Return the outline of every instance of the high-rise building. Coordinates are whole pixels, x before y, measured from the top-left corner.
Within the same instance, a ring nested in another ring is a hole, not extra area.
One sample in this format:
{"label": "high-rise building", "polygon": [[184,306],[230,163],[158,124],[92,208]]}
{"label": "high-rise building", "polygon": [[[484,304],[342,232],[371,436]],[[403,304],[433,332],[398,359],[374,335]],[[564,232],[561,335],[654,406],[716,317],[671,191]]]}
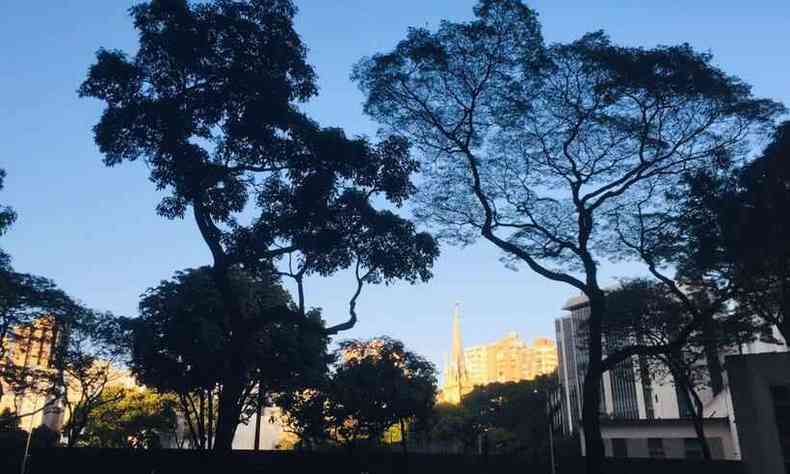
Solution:
{"label": "high-rise building", "polygon": [[[607,456],[625,457],[697,457],[701,456],[689,410],[689,395],[678,388],[669,374],[657,377],[648,368],[647,361],[638,356],[632,356],[601,376],[601,396],[599,410],[604,450]],[[706,383],[694,389],[701,404],[706,436],[714,459],[740,459],[737,420],[732,409],[731,383],[726,372],[721,370],[723,358],[733,353],[752,354],[787,350],[778,335],[775,327],[771,337],[745,343],[736,348],[717,350],[699,362],[707,370]],[[585,328],[590,312],[587,297],[579,296],[568,300],[563,307],[569,314],[555,320],[559,360],[558,374],[560,390],[552,394],[551,403],[559,409],[554,412],[554,426],[566,435],[581,432],[582,401],[583,385],[588,361]],[[602,347],[605,358],[607,346],[618,345],[604,334]]]}
{"label": "high-rise building", "polygon": [[484,385],[497,382],[515,382],[523,380],[531,380],[538,376],[552,373],[557,368],[557,355],[555,343],[548,338],[537,338],[532,346],[523,343],[516,332],[509,332],[504,338],[489,344],[477,345],[464,349],[461,343],[460,322],[457,304],[453,319],[453,344],[448,363],[443,373],[443,383],[439,401],[450,403],[456,403],[475,386]]}
{"label": "high-rise building", "polygon": [[525,346],[526,353],[525,372],[524,378],[531,380],[539,376],[550,374],[556,370],[558,366],[558,354],[557,345],[551,340],[547,338],[536,338],[531,346]]}
{"label": "high-rise building", "polygon": [[[5,350],[0,365],[19,368],[28,371],[53,371],[53,360],[55,345],[60,339],[61,333],[59,326],[55,323],[54,318],[45,316],[37,319],[30,323],[11,328],[2,344]],[[25,421],[34,427],[43,423],[53,429],[58,429],[61,421],[61,409],[43,396],[39,394],[45,391],[45,387],[36,387],[36,390],[28,390],[21,393],[17,393],[1,379],[0,384],[3,384],[2,397],[0,397],[0,411],[8,409],[16,413],[33,413]],[[47,410],[40,409],[47,403]]]}
{"label": "high-rise building", "polygon": [[[655,380],[651,378],[644,359],[634,355],[601,376],[601,399],[599,410],[601,417],[607,419],[632,420],[642,420],[676,418],[681,415],[685,404],[678,404],[678,394],[671,380]],[[581,423],[583,384],[589,360],[586,346],[585,325],[590,313],[588,299],[584,296],[577,296],[568,300],[562,309],[569,312],[569,315],[556,319],[555,323],[559,360],[558,375],[560,387],[560,404],[562,408],[562,432],[569,434],[577,431]],[[604,357],[606,350],[606,336],[604,335]]]}

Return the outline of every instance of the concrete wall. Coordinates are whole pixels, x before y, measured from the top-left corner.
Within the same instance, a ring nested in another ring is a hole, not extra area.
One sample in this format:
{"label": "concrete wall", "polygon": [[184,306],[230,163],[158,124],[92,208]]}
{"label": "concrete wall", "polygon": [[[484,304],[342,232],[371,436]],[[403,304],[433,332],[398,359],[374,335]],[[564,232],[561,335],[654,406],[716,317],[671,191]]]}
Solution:
{"label": "concrete wall", "polygon": [[790,386],[790,353],[778,353],[731,356],[726,359],[726,366],[728,371],[733,408],[734,420],[740,443],[740,448],[745,467],[750,474],[785,474],[785,460],[782,452],[774,407],[774,401],[770,390],[772,386]]}
{"label": "concrete wall", "polygon": [[[680,422],[671,424],[658,422],[654,423],[646,422],[634,424],[626,421],[619,425],[608,423],[601,427],[607,456],[611,456],[613,452],[611,438],[625,438],[629,457],[641,458],[649,457],[648,438],[662,438],[666,458],[680,459],[685,457],[684,438],[697,438],[690,420],[684,420]],[[734,460],[738,459],[738,453],[732,438],[729,425],[726,419],[707,419],[705,425],[706,437],[709,441],[714,459]]]}

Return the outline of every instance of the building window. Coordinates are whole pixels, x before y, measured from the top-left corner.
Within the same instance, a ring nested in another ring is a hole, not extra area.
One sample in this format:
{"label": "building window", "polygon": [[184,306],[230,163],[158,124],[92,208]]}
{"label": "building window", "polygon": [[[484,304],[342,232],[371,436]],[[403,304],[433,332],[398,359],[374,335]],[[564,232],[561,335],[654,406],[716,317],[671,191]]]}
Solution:
{"label": "building window", "polygon": [[612,446],[612,451],[613,457],[618,458],[627,458],[628,456],[627,448],[626,439],[622,438],[611,438]]}
{"label": "building window", "polygon": [[684,446],[685,458],[690,459],[703,459],[703,454],[701,444],[697,438],[684,438]]}
{"label": "building window", "polygon": [[666,454],[664,450],[664,446],[663,439],[659,438],[648,438],[648,443],[649,457],[662,459],[666,457]]}

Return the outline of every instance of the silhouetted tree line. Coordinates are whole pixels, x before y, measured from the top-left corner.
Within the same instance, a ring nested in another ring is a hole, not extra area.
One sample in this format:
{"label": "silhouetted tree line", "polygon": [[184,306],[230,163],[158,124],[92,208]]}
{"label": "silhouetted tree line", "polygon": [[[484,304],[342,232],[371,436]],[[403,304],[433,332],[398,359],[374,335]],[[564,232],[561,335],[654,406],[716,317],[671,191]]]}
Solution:
{"label": "silhouetted tree line", "polygon": [[[426,420],[428,385],[411,395],[423,401],[401,413],[392,400],[409,399],[382,375],[426,377],[433,370],[394,341],[382,339],[388,357],[380,353],[342,360],[342,351],[363,350],[348,342],[332,357],[326,352],[329,338],[356,326],[358,298],[367,284],[428,281],[439,250],[436,239],[396,212],[411,198],[417,220],[451,243],[467,245],[481,237],[501,250],[508,266],[524,265],[548,279],[570,285],[590,299],[587,345],[589,364],[584,380],[583,415],[588,473],[600,472],[603,450],[598,414],[601,374],[638,355],[651,362],[645,370],[667,370],[677,377],[695,408],[696,375],[687,369],[701,356],[715,366],[713,351],[752,339],[767,325],[776,325],[787,339],[790,284],[787,218],[789,125],[775,126],[783,105],[753,96],[749,85],[714,65],[712,56],[684,44],[646,49],[617,45],[601,30],[567,43],[545,44],[536,13],[518,0],[479,0],[471,22],[444,21],[434,30],[413,27],[393,50],[361,59],[351,76],[365,94],[364,111],[383,126],[377,142],[315,123],[299,106],[317,94],[315,73],[292,23],[297,10],[290,0],[207,1],[153,0],[130,8],[140,46],[134,54],[101,48],[78,92],[105,104],[93,134],[107,166],[142,160],[150,171],[149,179],[165,194],[155,211],[167,219],[191,218],[212,256],[206,267],[183,271],[145,293],[138,318],[126,320],[83,308],[45,278],[14,272],[8,255],[0,250],[0,336],[44,313],[56,317],[64,335],[53,358],[52,383],[34,384],[39,377],[4,364],[2,378],[20,389],[48,391],[47,400],[65,399],[66,379],[78,381],[85,398],[71,408],[68,442],[80,442],[95,411],[118,401],[104,397],[107,379],[98,361],[125,359],[139,379],[176,403],[188,427],[190,446],[229,450],[238,424],[255,418],[259,427],[263,405],[279,403],[304,444],[332,437],[343,443],[378,439],[396,423],[406,446],[409,428]],[[310,297],[305,278],[328,276],[348,270],[356,279],[345,321],[329,325]],[[646,278],[607,295],[598,276],[606,261],[629,261],[643,264]],[[0,206],[0,235],[15,220],[14,211]],[[773,141],[756,159],[750,156],[759,138],[773,133]],[[619,331],[618,344],[603,345],[604,331]],[[287,280],[295,289],[293,297],[282,288]],[[360,396],[359,386],[376,393]],[[717,385],[712,371],[705,383]]]}

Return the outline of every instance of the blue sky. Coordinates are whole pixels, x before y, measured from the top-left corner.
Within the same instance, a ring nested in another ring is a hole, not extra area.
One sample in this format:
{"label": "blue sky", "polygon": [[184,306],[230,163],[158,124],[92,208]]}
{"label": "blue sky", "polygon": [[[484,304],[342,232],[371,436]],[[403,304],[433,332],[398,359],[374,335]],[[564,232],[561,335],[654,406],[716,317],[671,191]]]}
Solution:
{"label": "blue sky", "polygon": [[[12,255],[16,269],[48,276],[89,306],[134,316],[139,293],[180,269],[209,263],[209,255],[191,221],[166,221],[153,212],[159,197],[140,162],[106,169],[92,140],[91,129],[102,110],[99,102],[78,99],[75,92],[100,46],[134,51],[137,39],[125,10],[134,3],[124,0],[52,0],[43,2],[0,1],[0,166],[8,171],[7,186],[0,196],[0,202],[15,207],[20,219],[0,244]],[[553,335],[553,319],[561,314],[560,305],[575,292],[561,284],[548,282],[525,269],[516,273],[503,267],[494,248],[482,242],[465,249],[446,247],[435,269],[435,277],[429,284],[367,288],[359,302],[360,324],[345,336],[358,338],[388,333],[440,365],[450,346],[451,310],[455,301],[462,302],[462,328],[466,345],[491,341],[514,329],[525,339]],[[527,3],[539,12],[547,42],[569,41],[588,31],[603,29],[619,44],[649,46],[687,42],[699,49],[714,52],[716,64],[752,84],[757,94],[790,104],[790,48],[790,3],[786,0],[652,1],[537,0]],[[472,0],[406,0],[394,1],[346,0],[301,0],[296,26],[310,50],[309,59],[319,74],[320,95],[306,109],[323,125],[342,126],[350,135],[375,133],[377,127],[361,113],[362,96],[349,79],[350,68],[360,57],[390,48],[403,37],[408,26],[434,26],[440,19],[463,20],[471,17]],[[309,281],[308,304],[323,307],[330,322],[343,320],[354,279],[342,273],[334,278]],[[604,267],[605,278],[640,272],[634,266]]]}

